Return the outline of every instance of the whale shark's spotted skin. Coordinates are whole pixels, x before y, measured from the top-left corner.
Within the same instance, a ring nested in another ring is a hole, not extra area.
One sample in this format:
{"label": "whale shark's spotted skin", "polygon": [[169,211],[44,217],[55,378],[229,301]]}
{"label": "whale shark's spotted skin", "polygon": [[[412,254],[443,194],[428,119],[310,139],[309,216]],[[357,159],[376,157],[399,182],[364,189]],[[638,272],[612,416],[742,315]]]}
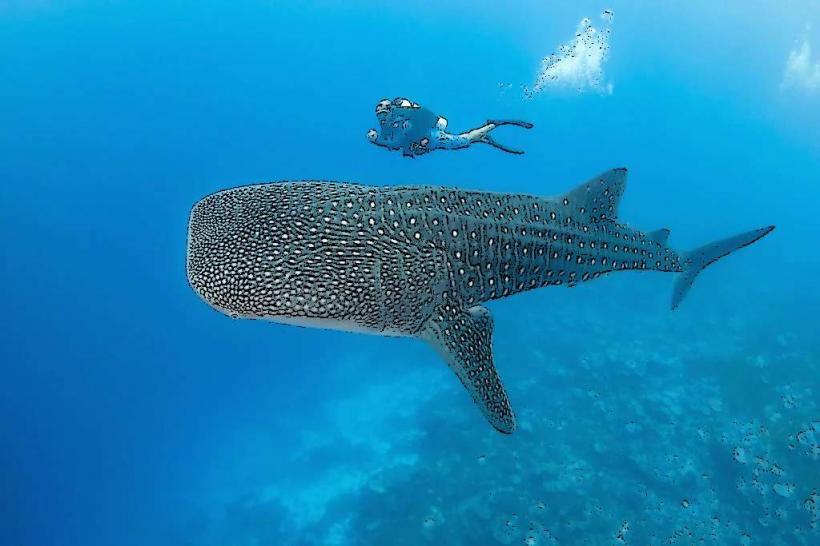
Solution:
{"label": "whale shark's spotted skin", "polygon": [[749,232],[681,255],[666,245],[668,229],[645,234],[617,222],[617,207],[625,185],[626,169],[615,169],[587,182],[564,196],[550,198],[433,187],[378,187],[332,182],[305,181],[254,185],[222,191],[203,198],[192,209],[189,226],[187,268],[190,285],[208,304],[234,317],[267,319],[291,324],[425,338],[434,345],[461,380],[492,425],[506,434],[515,430],[514,414],[493,363],[491,344],[493,320],[481,303],[547,285],[572,286],[614,271],[639,269],[683,273],[673,295],[673,309],[683,298],[697,273],[714,260],[767,234],[771,227]]}

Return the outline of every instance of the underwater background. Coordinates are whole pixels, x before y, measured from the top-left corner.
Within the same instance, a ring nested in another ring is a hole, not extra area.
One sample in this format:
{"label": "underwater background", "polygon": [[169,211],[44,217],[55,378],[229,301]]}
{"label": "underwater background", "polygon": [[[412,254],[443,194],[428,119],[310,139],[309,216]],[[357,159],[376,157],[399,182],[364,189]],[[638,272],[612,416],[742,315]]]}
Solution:
{"label": "underwater background", "polygon": [[[615,544],[820,545],[820,253],[820,4],[813,0],[775,2],[523,1],[392,2],[4,0],[0,5],[0,456],[0,544],[12,546],[81,545],[606,545]],[[240,184],[285,179],[331,179],[377,184],[434,184],[497,191],[558,195],[608,168],[630,168],[620,220],[645,230],[669,227],[672,246],[683,250],[760,225],[777,224],[774,234],[705,271],[679,311],[669,311],[673,276],[648,273],[617,274],[570,290],[552,287],[493,302],[495,360],[517,413],[520,430],[507,437],[490,428],[443,361],[423,342],[228,319],[205,305],[187,285],[184,260],[187,219],[191,204],[210,192]],[[517,158],[482,145],[410,160],[367,143],[377,100],[404,95],[448,118],[452,129],[467,129],[494,118],[521,118],[536,124],[532,131],[499,130],[499,138],[528,152]],[[576,32],[592,26],[598,51],[577,47]]]}

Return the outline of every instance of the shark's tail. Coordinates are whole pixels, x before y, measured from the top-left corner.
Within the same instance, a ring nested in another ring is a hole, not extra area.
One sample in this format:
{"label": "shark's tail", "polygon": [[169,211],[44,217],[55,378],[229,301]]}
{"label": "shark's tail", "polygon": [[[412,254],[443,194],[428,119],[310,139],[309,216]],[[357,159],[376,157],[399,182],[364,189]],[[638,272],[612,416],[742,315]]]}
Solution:
{"label": "shark's tail", "polygon": [[721,258],[762,238],[773,230],[775,226],[769,226],[740,234],[708,244],[688,252],[682,254],[683,271],[675,283],[673,293],[671,308],[676,309],[687,294],[698,274],[705,268]]}

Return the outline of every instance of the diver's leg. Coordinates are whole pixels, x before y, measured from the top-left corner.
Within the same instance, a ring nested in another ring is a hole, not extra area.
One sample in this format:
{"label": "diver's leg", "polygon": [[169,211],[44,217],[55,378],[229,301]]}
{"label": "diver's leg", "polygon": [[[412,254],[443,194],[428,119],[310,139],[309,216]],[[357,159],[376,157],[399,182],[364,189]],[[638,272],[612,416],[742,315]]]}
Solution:
{"label": "diver's leg", "polygon": [[488,123],[480,127],[472,129],[458,135],[452,135],[459,140],[465,141],[468,145],[477,142],[487,142],[489,132],[493,130],[497,125],[492,122],[488,122]]}
{"label": "diver's leg", "polygon": [[[526,122],[519,122],[515,123],[511,122],[501,122],[491,121],[483,126],[466,132],[459,136],[469,139],[470,143],[475,142],[485,143],[508,153],[517,154],[523,154],[524,151],[512,149],[496,142],[489,134],[489,133],[499,125],[525,123]],[[525,125],[521,125],[519,126],[526,127]]]}
{"label": "diver's leg", "polygon": [[450,150],[467,148],[475,141],[469,136],[470,132],[459,134],[458,135],[447,132],[443,130],[437,130],[434,134],[434,138],[427,143],[428,151],[432,151],[434,149],[445,149]]}

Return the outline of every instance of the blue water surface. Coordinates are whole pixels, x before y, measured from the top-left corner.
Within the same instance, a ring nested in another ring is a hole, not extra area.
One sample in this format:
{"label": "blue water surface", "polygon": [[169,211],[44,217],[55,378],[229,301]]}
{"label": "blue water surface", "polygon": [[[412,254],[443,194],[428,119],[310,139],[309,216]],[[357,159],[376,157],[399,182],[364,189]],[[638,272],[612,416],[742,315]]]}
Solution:
{"label": "blue water surface", "polygon": [[[523,1],[262,1],[4,0],[0,5],[0,445],[0,544],[13,546],[284,545],[820,544],[820,296],[817,291],[820,179],[820,7],[815,0],[776,2]],[[556,195],[608,168],[630,168],[620,219],[642,229],[671,228],[671,244],[683,250],[747,229],[776,223],[775,233],[704,272],[679,311],[669,312],[672,278],[654,273],[618,275],[572,289],[539,290],[489,304],[495,319],[495,359],[520,419],[517,433],[503,437],[488,426],[444,363],[422,342],[231,320],[203,304],[187,285],[184,260],[187,216],[193,202],[227,186],[284,179],[329,179],[388,185],[420,183]],[[504,140],[528,152],[514,157],[486,146],[411,160],[370,145],[365,138],[378,99],[407,96],[448,117],[451,127],[467,129],[495,117],[533,121],[533,131],[505,129]],[[582,17],[600,27],[604,7],[616,13],[604,73],[613,90],[550,88],[526,100],[519,86],[533,84],[542,59],[572,37]],[[804,69],[789,77],[790,59]]]}

